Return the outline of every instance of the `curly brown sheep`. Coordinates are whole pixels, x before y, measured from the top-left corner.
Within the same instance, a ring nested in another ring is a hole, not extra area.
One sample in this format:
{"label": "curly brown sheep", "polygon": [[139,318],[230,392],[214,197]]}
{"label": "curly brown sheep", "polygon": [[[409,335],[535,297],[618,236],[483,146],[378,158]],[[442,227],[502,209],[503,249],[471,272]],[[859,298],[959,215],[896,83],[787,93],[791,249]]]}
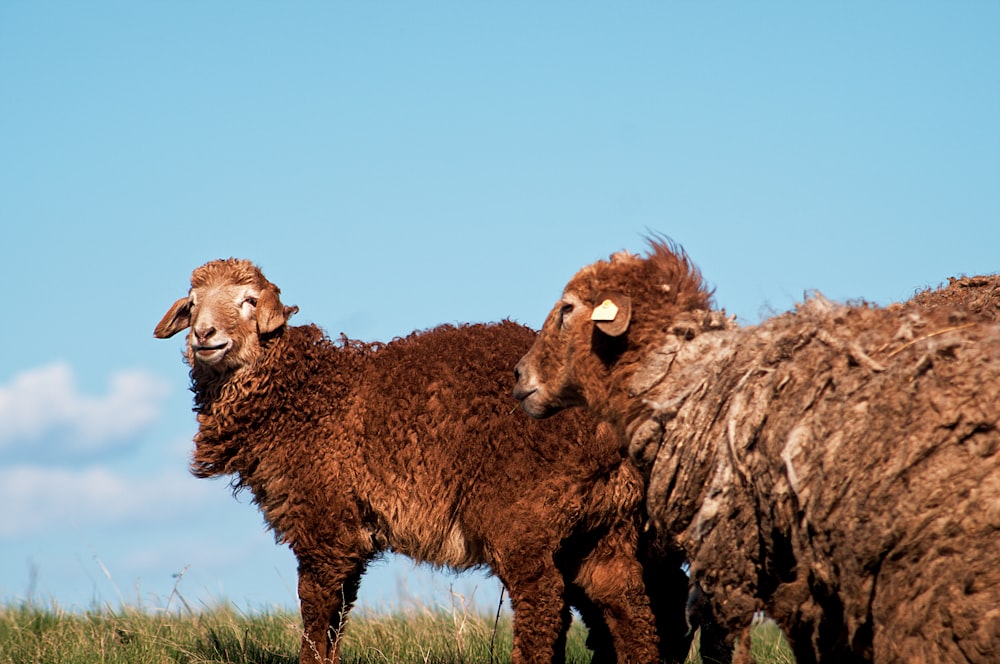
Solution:
{"label": "curly brown sheep", "polygon": [[754,612],[764,610],[784,629],[798,662],[995,662],[1000,649],[1000,328],[997,324],[997,277],[979,277],[887,307],[835,304],[816,294],[792,311],[742,329],[711,305],[711,294],[683,251],[666,241],[652,240],[648,257],[620,253],[582,269],[571,279],[534,345],[518,365],[515,395],[529,414],[541,418],[567,407],[584,406],[612,424],[647,481],[647,508],[659,534],[687,552],[692,575],[706,590],[720,623],[744,640]]}
{"label": "curly brown sheep", "polygon": [[460,570],[487,565],[508,588],[514,613],[514,662],[562,661],[571,605],[578,608],[590,628],[595,661],[656,662],[658,627],[665,660],[682,661],[689,642],[683,620],[687,581],[677,558],[647,574],[647,582],[656,589],[659,624],[655,625],[637,552],[643,490],[637,470],[621,456],[614,435],[577,415],[537,424],[512,411],[509,396],[512,368],[536,338],[533,330],[507,321],[490,325],[444,326],[387,343],[333,342],[317,327],[285,324],[297,308],[282,305],[279,290],[251,262],[229,259],[206,264],[192,272],[190,293],[172,306],[155,329],[155,337],[167,338],[189,327],[186,350],[199,426],[191,470],[198,477],[232,475],[235,489],[248,488],[279,542],[289,544],[297,558],[303,624],[301,662],[338,661],[341,631],[368,562],[387,549],[433,565]]}

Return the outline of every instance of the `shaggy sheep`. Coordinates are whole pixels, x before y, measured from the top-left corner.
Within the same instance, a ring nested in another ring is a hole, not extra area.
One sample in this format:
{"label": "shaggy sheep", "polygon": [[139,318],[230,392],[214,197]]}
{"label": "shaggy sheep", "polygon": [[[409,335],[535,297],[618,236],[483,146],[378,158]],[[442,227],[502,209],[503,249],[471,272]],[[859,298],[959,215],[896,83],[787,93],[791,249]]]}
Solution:
{"label": "shaggy sheep", "polygon": [[960,315],[970,313],[977,318],[990,321],[1000,321],[1000,275],[985,275],[973,277],[950,278],[947,287],[936,289],[927,289],[918,293],[908,302],[889,307],[912,306],[919,308],[940,307],[949,307]]}
{"label": "shaggy sheep", "polygon": [[567,407],[583,405],[613,425],[647,480],[647,508],[659,534],[686,551],[693,576],[706,590],[719,620],[731,633],[745,639],[753,613],[764,609],[784,630],[799,662],[995,662],[1000,649],[1000,326],[996,325],[997,277],[978,278],[979,286],[954,285],[887,308],[835,304],[815,295],[790,312],[742,329],[710,305],[711,295],[682,250],[655,239],[646,258],[623,253],[585,268],[572,278],[530,351],[518,365],[515,395],[529,414],[541,418]]}
{"label": "shaggy sheep", "polygon": [[678,558],[658,565],[645,579],[656,590],[659,625],[654,623],[637,553],[642,500],[641,477],[622,456],[608,427],[574,416],[537,424],[512,411],[509,397],[511,368],[533,343],[535,332],[509,321],[491,325],[445,326],[386,343],[332,342],[318,327],[285,324],[297,308],[281,305],[279,290],[250,262],[232,259],[208,263],[192,272],[190,294],[173,304],[154,331],[162,339],[189,328],[186,350],[198,423],[192,471],[198,477],[233,475],[234,489],[248,488],[278,541],[289,545],[297,557],[303,624],[301,662],[339,660],[339,637],[367,563],[387,549],[433,565],[462,569],[486,565],[506,584],[514,612],[514,662],[546,662],[562,660],[570,605],[577,607],[590,627],[596,661],[656,662],[658,627],[666,660],[683,660],[689,641],[683,621],[687,582]]}

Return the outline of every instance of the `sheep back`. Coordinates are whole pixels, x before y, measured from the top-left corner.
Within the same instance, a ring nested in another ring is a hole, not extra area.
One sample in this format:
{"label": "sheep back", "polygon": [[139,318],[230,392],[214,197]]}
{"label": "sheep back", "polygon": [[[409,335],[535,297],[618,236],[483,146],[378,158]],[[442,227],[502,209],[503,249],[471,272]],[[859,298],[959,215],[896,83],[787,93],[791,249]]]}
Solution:
{"label": "sheep back", "polygon": [[690,554],[692,571],[718,603],[717,612],[734,627],[741,626],[751,611],[764,608],[786,628],[800,661],[990,661],[1000,641],[1000,430],[1000,326],[985,324],[961,309],[915,303],[887,308],[835,305],[817,295],[793,312],[744,329],[707,330],[687,343],[670,342],[661,352],[674,358],[661,383],[646,379],[632,388],[649,406],[648,417],[631,423],[631,456],[650,473],[647,500],[652,519]]}

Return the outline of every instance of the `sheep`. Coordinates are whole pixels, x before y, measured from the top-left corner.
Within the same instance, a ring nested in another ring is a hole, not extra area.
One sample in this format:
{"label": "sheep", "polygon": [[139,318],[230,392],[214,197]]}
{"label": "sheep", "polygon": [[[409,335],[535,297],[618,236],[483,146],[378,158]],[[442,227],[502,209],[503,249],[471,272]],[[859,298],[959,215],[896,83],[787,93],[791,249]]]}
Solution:
{"label": "sheep", "polygon": [[[514,614],[513,662],[562,661],[571,605],[577,607],[590,628],[595,661],[657,662],[658,631],[665,661],[683,661],[690,639],[683,621],[688,582],[678,558],[643,572],[638,546],[643,491],[638,471],[620,455],[616,440],[605,426],[578,415],[544,423],[529,422],[510,404],[511,369],[535,339],[534,331],[512,322],[439,327],[385,343],[333,342],[315,325],[291,326],[286,321],[299,309],[281,304],[279,289],[250,261],[226,258],[194,269],[189,295],[176,301],[155,328],[154,337],[167,338],[188,328],[186,351],[198,424],[191,470],[198,478],[232,475],[234,491],[248,488],[279,543],[287,544],[297,557],[303,633],[300,662],[339,661],[341,634],[367,564],[384,551],[393,551],[432,565],[460,570],[486,566],[507,586]],[[644,583],[656,589],[657,617],[652,614]]]}
{"label": "sheep", "polygon": [[[581,405],[611,424],[645,478],[647,509],[658,535],[686,552],[693,578],[703,587],[723,628],[746,644],[754,612],[765,611],[783,628],[798,662],[995,662],[1000,649],[1000,328],[997,324],[998,277],[981,277],[884,308],[865,303],[837,304],[815,293],[792,311],[744,328],[712,306],[712,295],[683,249],[667,240],[652,237],[646,257],[623,252],[583,268],[570,280],[531,349],[517,365],[514,395],[527,413],[539,419]],[[753,661],[746,649],[739,649],[738,661]]]}

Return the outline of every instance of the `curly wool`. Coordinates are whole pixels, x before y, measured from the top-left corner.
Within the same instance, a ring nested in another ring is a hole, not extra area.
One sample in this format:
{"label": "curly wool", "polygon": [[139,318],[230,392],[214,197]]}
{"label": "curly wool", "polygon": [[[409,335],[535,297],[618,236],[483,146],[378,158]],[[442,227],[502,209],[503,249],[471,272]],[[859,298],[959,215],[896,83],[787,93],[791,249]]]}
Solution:
{"label": "curly wool", "polygon": [[[642,623],[649,604],[637,559],[638,523],[642,515],[642,483],[635,468],[621,458],[615,438],[579,413],[537,423],[510,408],[510,369],[534,340],[534,331],[508,321],[492,325],[442,326],[387,343],[333,342],[317,326],[284,327],[261,339],[261,355],[253,366],[224,376],[193,363],[191,374],[199,426],[191,471],[198,476],[234,475],[234,487],[249,489],[279,541],[288,544],[298,557],[305,626],[322,621],[313,614],[319,593],[341,591],[307,583],[309,578],[339,578],[326,561],[347,560],[347,607],[368,559],[388,549],[434,565],[462,569],[487,565],[511,590],[516,624],[518,610],[526,607],[568,619],[561,591],[551,598],[553,580],[547,567],[555,563],[566,580],[566,598],[580,609],[592,630],[592,645],[605,657],[614,652],[594,598],[624,597],[628,613],[612,628],[635,639],[634,652],[618,653],[623,660],[649,659],[641,640],[655,646],[657,628],[666,658],[681,661],[687,650],[683,606],[688,584],[676,557],[645,577],[656,593],[657,625]],[[515,660],[538,661],[553,656],[519,645],[515,639]],[[526,638],[563,626],[521,621]]]}
{"label": "curly wool", "polygon": [[[589,487],[617,472],[619,462],[596,453],[593,445],[582,439],[580,421],[570,417],[541,427],[511,412],[500,375],[493,386],[476,386],[482,366],[499,365],[488,327],[444,327],[387,344],[370,344],[346,340],[338,347],[317,326],[289,327],[266,347],[258,365],[237,383],[228,381],[214,400],[197,399],[199,424],[192,470],[199,477],[234,474],[240,488],[250,488],[281,541],[295,542],[299,521],[289,517],[291,489],[283,476],[303,477],[324,468],[336,468],[348,476],[325,472],[314,481],[359,484],[360,494],[392,492],[391,501],[398,504],[411,491],[420,491],[416,498],[436,503],[435,496],[472,493],[495,483],[497,467],[481,463],[482,457],[501,461],[504,477],[517,484],[536,478],[540,467],[548,476],[556,476],[555,461],[578,487]],[[416,527],[441,530],[437,537],[415,538],[442,542],[455,506],[430,504],[418,507],[391,506],[386,512],[414,511],[414,519],[400,518],[393,531],[410,527],[406,522],[436,521]],[[464,357],[477,354],[483,365],[449,367],[447,358],[461,340]],[[558,438],[580,451],[571,466],[550,439]],[[438,562],[439,552],[413,550],[404,544],[398,549],[420,560]],[[478,413],[475,420],[445,410],[458,402],[468,403],[468,411]],[[471,563],[458,559],[442,562],[462,569]],[[537,439],[517,433],[524,426],[531,427]],[[583,496],[576,496],[575,512],[582,510]],[[196,394],[204,394],[194,370]],[[627,511],[636,507],[627,503],[620,508]],[[325,486],[314,487],[321,496]],[[428,374],[439,379],[428,383]]]}

